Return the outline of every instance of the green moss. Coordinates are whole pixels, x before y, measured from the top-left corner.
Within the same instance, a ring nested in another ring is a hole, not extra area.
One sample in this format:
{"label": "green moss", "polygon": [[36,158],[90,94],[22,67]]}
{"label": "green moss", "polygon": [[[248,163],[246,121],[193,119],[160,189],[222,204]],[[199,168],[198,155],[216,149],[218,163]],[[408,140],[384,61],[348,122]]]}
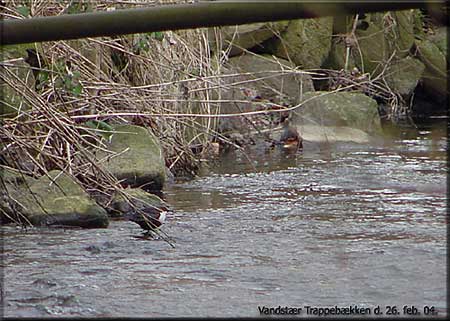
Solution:
{"label": "green moss", "polygon": [[40,213],[40,212],[30,215],[29,220],[35,225],[44,225],[49,226],[53,225],[70,226],[75,226],[89,228],[106,228],[109,223],[109,219],[105,210],[85,197],[79,196],[66,196],[68,197],[47,198],[43,205],[47,213]]}
{"label": "green moss", "polygon": [[21,211],[30,221],[33,225],[55,225],[74,226],[90,228],[102,228],[108,226],[108,217],[106,211],[92,200],[89,196],[70,176],[55,170],[48,173],[50,177],[44,176],[36,180],[26,180],[29,184],[29,189],[23,186],[11,186],[8,190],[13,198],[17,200],[22,206]]}
{"label": "green moss", "polygon": [[[20,89],[11,87],[1,80],[0,81],[0,118],[13,118],[18,115],[20,111],[25,111],[31,108],[24,98]],[[34,76],[28,64],[22,60],[16,60],[13,62],[14,66],[9,68],[11,72],[15,73],[17,77],[26,83],[28,88],[34,88],[35,84]],[[18,45],[0,46],[1,54],[3,60],[22,58],[27,57],[26,49],[35,48],[35,44],[22,44]]]}
{"label": "green moss", "polygon": [[[368,28],[356,28],[355,33],[357,40],[351,47],[350,54],[348,58],[348,70],[356,66],[359,70],[377,75],[383,70],[386,63],[392,55],[397,59],[406,57],[414,43],[415,37],[414,21],[417,15],[417,10],[402,10],[404,11],[366,14],[364,19],[360,18],[360,21],[365,23]],[[347,55],[345,40],[345,36],[351,37],[350,33],[352,29],[353,22],[348,20],[346,17],[340,17],[339,23],[335,24],[335,28],[340,31],[341,37],[335,37],[327,60],[325,66],[337,70],[344,68]]]}
{"label": "green moss", "polygon": [[395,92],[401,95],[407,95],[411,94],[414,90],[423,74],[425,67],[423,63],[416,59],[409,57],[408,57],[398,60],[391,64],[387,70],[385,78],[390,88]]}
{"label": "green moss", "polygon": [[307,19],[291,20],[286,30],[281,33],[281,39],[276,37],[263,43],[265,50],[281,58],[291,60],[295,65],[300,66],[305,69],[312,68],[319,68],[327,57],[330,49],[333,21],[333,17],[324,17],[326,18]]}
{"label": "green moss", "polygon": [[439,49],[444,56],[447,56],[447,28],[445,27],[440,27],[435,30],[435,34],[434,35],[429,37],[429,40],[435,44]]}
{"label": "green moss", "polygon": [[440,50],[438,46],[429,40],[417,40],[416,43],[417,46],[419,59],[424,63],[426,67],[422,79],[424,87],[429,93],[431,95],[437,95],[443,99],[447,96],[447,72],[446,74],[447,63],[445,55]]}
{"label": "green moss", "polygon": [[333,126],[337,127],[341,126],[355,128],[371,134],[377,134],[381,133],[381,126],[378,111],[378,107],[376,101],[369,97],[361,93],[343,92],[337,93],[319,92],[309,92],[304,94],[304,101],[308,100],[297,113],[297,117],[307,120],[315,125],[328,126]]}
{"label": "green moss", "polygon": [[[166,179],[165,164],[160,145],[157,138],[145,128],[132,125],[121,125],[115,127],[108,149],[121,154],[113,157],[108,157],[107,161],[102,163],[108,170],[116,176],[116,178],[133,187],[138,187],[145,184],[147,188],[158,190],[162,188]],[[111,155],[103,152],[98,155],[99,159]]]}
{"label": "green moss", "polygon": [[415,38],[414,31],[414,24],[415,10],[404,10],[402,11],[396,11],[392,12],[392,16],[395,20],[396,24],[394,28],[392,28],[390,32],[387,32],[387,37],[389,45],[389,52],[396,52],[396,57],[406,57],[414,43]]}

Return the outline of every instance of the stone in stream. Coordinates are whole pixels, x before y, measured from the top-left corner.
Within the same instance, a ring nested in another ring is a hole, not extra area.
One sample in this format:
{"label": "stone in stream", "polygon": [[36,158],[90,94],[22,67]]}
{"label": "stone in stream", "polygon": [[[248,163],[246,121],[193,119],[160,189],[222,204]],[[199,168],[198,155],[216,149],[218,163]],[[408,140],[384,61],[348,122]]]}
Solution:
{"label": "stone in stream", "polygon": [[[11,198],[7,202],[8,197],[3,190],[2,200],[0,206],[9,218],[21,218],[23,222],[27,222],[34,226],[80,227],[87,228],[106,228],[109,223],[107,212],[93,200],[89,196],[70,176],[58,170],[54,170],[38,179],[27,178],[25,184],[18,184],[5,182],[8,194],[17,202],[11,203]],[[20,212],[22,216],[18,217],[17,212]]]}
{"label": "stone in stream", "polygon": [[[290,126],[294,127],[299,133],[303,139],[303,146],[307,143],[322,144],[341,142],[360,143],[364,144],[376,139],[383,133],[378,112],[378,107],[376,101],[369,97],[361,93],[347,92],[340,92],[336,93],[328,92],[308,92],[303,95],[304,98],[303,103],[298,109],[294,110],[291,116]],[[283,134],[282,132],[278,131],[274,134],[274,138],[280,140]]]}
{"label": "stone in stream", "polygon": [[346,141],[360,143],[367,143],[372,137],[382,134],[382,130],[378,110],[378,106],[375,100],[361,93],[347,92],[340,92],[334,93],[317,91],[303,94],[304,102],[302,106],[294,112],[292,123],[296,125],[305,142],[306,141],[319,142],[325,142]]}

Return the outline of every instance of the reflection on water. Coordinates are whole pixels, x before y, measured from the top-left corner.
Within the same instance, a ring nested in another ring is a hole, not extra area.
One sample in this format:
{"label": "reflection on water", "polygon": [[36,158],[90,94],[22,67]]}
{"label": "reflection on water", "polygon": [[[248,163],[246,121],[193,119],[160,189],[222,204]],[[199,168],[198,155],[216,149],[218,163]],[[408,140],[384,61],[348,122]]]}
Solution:
{"label": "reflection on water", "polygon": [[107,230],[64,230],[32,229],[26,232],[11,226],[3,227],[4,247],[3,257],[4,271],[5,316],[101,316],[108,317],[131,316],[147,317],[170,316],[259,316],[258,306],[350,306],[369,307],[395,305],[402,311],[403,305],[415,305],[421,312],[424,306],[435,306],[441,316],[446,315],[446,134],[426,129],[399,135],[380,144],[368,146],[342,144],[326,148],[306,143],[304,152],[298,155],[257,147],[248,151],[252,164],[240,153],[230,153],[217,160],[206,174],[192,181],[180,182],[166,188],[164,195],[174,210],[163,230],[176,241],[174,249],[161,240],[149,241],[133,238],[141,232],[138,226],[129,222],[113,221]]}

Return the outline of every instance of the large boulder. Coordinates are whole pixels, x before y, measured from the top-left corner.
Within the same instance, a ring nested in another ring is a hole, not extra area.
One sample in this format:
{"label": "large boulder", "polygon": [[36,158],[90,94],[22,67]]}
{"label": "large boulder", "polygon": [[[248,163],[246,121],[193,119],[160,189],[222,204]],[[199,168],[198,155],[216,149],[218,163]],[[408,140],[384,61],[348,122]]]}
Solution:
{"label": "large boulder", "polygon": [[[344,127],[358,130],[360,132],[364,132],[370,135],[382,134],[382,130],[376,101],[369,97],[361,93],[351,92],[339,92],[335,93],[325,92],[309,92],[304,95],[304,104],[293,114],[293,122],[298,126],[316,126],[327,127],[332,130],[337,138],[340,134],[338,128]],[[349,131],[345,130],[345,135],[349,135]]]}
{"label": "large boulder", "polygon": [[0,178],[3,182],[17,185],[25,183],[28,180],[32,180],[32,178],[24,174],[19,170],[14,169],[10,169],[6,167],[0,167]]}
{"label": "large boulder", "polygon": [[[379,14],[367,14],[365,21],[367,24],[367,28],[363,29],[356,29],[355,34],[358,42],[350,41],[350,56],[347,58],[352,62],[350,64],[358,67],[363,72],[378,74],[381,70],[380,65],[388,59],[388,46],[384,32],[382,20]],[[334,46],[338,52],[345,57],[347,57],[346,45],[345,41],[334,42]],[[344,65],[337,67],[338,70],[344,68]],[[346,60],[342,59],[341,63]]]}
{"label": "large boulder", "polygon": [[220,50],[224,50],[229,49],[228,57],[232,57],[242,53],[245,49],[249,49],[258,45],[284,30],[290,21],[279,21],[277,22],[257,23],[233,26],[226,26],[218,28],[209,29],[210,48],[215,51]]}
{"label": "large boulder", "polygon": [[425,70],[423,74],[422,81],[423,87],[428,94],[437,98],[436,101],[445,101],[447,94],[447,62],[445,53],[441,51],[440,47],[435,43],[439,43],[442,48],[446,49],[443,42],[434,42],[425,38],[424,40],[417,40],[416,43],[419,58],[425,65]]}
{"label": "large boulder", "polygon": [[385,78],[389,87],[392,91],[405,97],[407,97],[412,94],[423,74],[425,68],[424,64],[417,59],[411,57],[407,57],[397,60],[388,66],[386,72],[386,76]]}
{"label": "large boulder", "polygon": [[[368,72],[374,75],[378,75],[384,70],[384,66],[393,55],[398,60],[407,56],[414,43],[415,37],[414,21],[417,16],[417,10],[404,10],[404,11],[377,13],[368,13],[360,16],[354,35],[356,40],[351,33],[353,26],[353,20],[346,17],[341,17],[339,26],[334,29],[338,29],[340,36],[334,37],[331,47],[330,54],[324,65],[329,68],[337,70],[356,67],[364,73]],[[351,49],[347,52],[347,46]]]}
{"label": "large boulder", "polygon": [[285,59],[277,58],[267,54],[261,55],[254,55],[249,54],[236,57],[229,60],[230,69],[228,69],[228,73],[238,73],[247,74],[233,78],[231,81],[235,82],[241,80],[253,80],[253,82],[247,84],[243,84],[246,88],[251,89],[262,99],[269,100],[278,103],[295,103],[301,100],[301,95],[306,92],[313,91],[314,89],[311,76],[307,73],[297,69],[295,69],[295,65]]}
{"label": "large boulder", "polygon": [[273,54],[279,57],[292,61],[296,66],[300,66],[303,69],[313,69],[320,68],[326,57],[328,56],[331,44],[333,21],[333,17],[322,17],[324,18],[307,19],[291,20],[285,31],[281,32],[280,37],[273,37],[272,39],[265,41],[262,45],[265,51]]}
{"label": "large boulder", "polygon": [[380,19],[385,27],[386,39],[389,53],[395,53],[396,57],[401,58],[408,56],[409,52],[413,45],[415,40],[415,35],[414,24],[417,13],[420,10],[414,9],[409,10],[393,11],[384,14],[380,13],[378,14],[383,16],[384,20]]}
{"label": "large boulder", "polygon": [[[108,226],[109,222],[107,212],[93,201],[85,191],[68,175],[58,170],[54,170],[43,176],[38,179],[34,179],[30,178],[26,179],[27,184],[20,185],[11,182],[7,183],[7,193],[12,197],[8,199],[5,191],[0,205],[10,217],[17,217],[17,210],[22,214],[23,221],[27,221],[33,225],[38,226],[69,226],[89,228],[104,228]],[[11,198],[16,201],[11,202]]]}
{"label": "large boulder", "polygon": [[[220,98],[222,102],[220,108],[220,113],[237,113],[272,108],[270,104],[264,104],[268,102],[280,105],[291,105],[300,102],[304,93],[314,90],[311,76],[298,70],[294,70],[294,65],[288,61],[280,58],[275,58],[269,55],[254,55],[246,54],[241,56],[231,58],[225,73],[231,75],[237,74],[236,76],[228,77],[224,77],[224,83]],[[221,118],[219,121],[219,131],[223,133],[237,132],[244,133],[253,130],[247,119],[243,117],[237,118]]]}
{"label": "large boulder", "polygon": [[147,190],[161,190],[166,180],[166,174],[165,163],[160,144],[157,137],[147,129],[143,127],[132,125],[119,125],[114,127],[114,132],[107,147],[111,151],[118,154],[112,155],[102,151],[98,154],[98,158],[103,166],[119,180],[125,185],[132,187],[141,187]]}
{"label": "large boulder", "polygon": [[336,37],[332,39],[330,51],[328,56],[324,63],[324,67],[330,69],[337,70],[341,70],[345,69],[347,70],[351,70],[356,67],[356,63],[350,50],[348,52],[345,43],[345,39],[341,37]]}

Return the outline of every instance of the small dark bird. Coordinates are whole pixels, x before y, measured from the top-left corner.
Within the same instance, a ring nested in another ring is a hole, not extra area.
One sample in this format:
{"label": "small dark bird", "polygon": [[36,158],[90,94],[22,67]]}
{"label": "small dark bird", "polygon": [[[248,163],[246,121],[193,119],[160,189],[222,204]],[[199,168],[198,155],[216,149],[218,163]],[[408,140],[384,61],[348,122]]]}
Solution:
{"label": "small dark bird", "polygon": [[35,49],[26,49],[27,55],[27,57],[23,59],[27,63],[32,67],[37,68],[42,68],[43,66],[44,61],[42,57],[39,53],[37,53]]}
{"label": "small dark bird", "polygon": [[301,136],[299,134],[296,128],[292,126],[290,126],[290,122],[288,117],[286,117],[283,122],[283,131],[280,138],[279,143],[283,148],[292,149],[299,149],[303,147],[303,143],[302,145],[303,140]]}
{"label": "small dark bird", "polygon": [[39,70],[45,67],[44,62],[44,60],[40,54],[34,49],[26,49],[27,55],[27,56],[28,57],[24,58],[24,61],[29,64],[32,69],[33,75],[35,79],[35,88],[36,90],[39,86],[40,78],[39,80],[38,76],[41,71]]}
{"label": "small dark bird", "polygon": [[123,217],[135,223],[137,223],[140,227],[146,231],[145,234],[147,234],[157,229],[165,222],[166,216],[167,211],[154,208],[146,207],[145,209],[137,211],[135,210],[131,210],[125,213]]}

